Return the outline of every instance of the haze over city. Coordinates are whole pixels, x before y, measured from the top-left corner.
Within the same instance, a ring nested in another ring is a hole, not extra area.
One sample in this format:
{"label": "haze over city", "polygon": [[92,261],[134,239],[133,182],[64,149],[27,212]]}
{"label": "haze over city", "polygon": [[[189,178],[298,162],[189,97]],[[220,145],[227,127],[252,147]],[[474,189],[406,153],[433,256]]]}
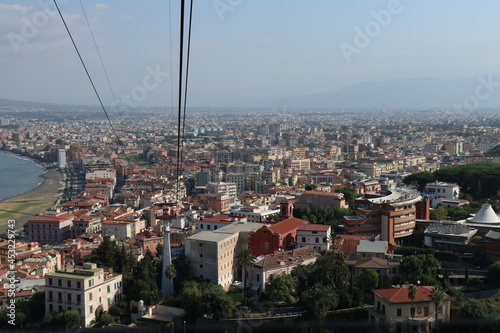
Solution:
{"label": "haze over city", "polygon": [[[194,2],[188,106],[294,106],[296,100],[290,97],[329,92],[366,81],[410,80],[424,78],[443,80],[469,79],[464,88],[455,88],[457,94],[450,99],[459,103],[469,94],[473,93],[480,77],[498,74],[500,46],[497,40],[500,30],[496,14],[500,4],[494,1],[471,2],[465,1],[380,1],[358,2],[334,1],[236,1],[215,0]],[[80,104],[98,104],[52,1],[3,1],[0,5],[0,90],[2,98],[55,103]],[[154,87],[136,101],[138,106],[171,106],[171,71],[174,88],[177,81],[178,54],[179,4],[175,1],[105,1],[82,1],[119,105],[126,102],[121,96],[130,95],[135,86],[143,86],[143,79],[152,71],[160,74],[151,83]],[[79,1],[60,1],[59,5],[105,104],[112,105],[113,101]],[[398,98],[397,102],[385,101],[378,106],[416,106],[415,101]],[[480,102],[485,105],[498,105],[498,99],[485,99]],[[423,89],[420,84],[410,81],[408,89]],[[358,106],[351,103],[333,100],[339,106]],[[370,98],[378,93],[366,91],[360,98]],[[448,106],[449,100],[436,100],[437,106]],[[297,102],[297,106],[318,106],[307,102]],[[428,106],[423,100],[421,106]]]}

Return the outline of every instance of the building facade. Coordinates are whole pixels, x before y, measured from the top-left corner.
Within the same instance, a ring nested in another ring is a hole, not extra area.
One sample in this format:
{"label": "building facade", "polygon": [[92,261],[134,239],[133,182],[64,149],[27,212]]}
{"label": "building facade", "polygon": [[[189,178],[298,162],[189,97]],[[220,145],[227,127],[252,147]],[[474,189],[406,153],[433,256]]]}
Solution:
{"label": "building facade", "polygon": [[67,311],[75,311],[79,312],[82,318],[82,325],[86,327],[96,323],[96,311],[101,307],[106,312],[111,305],[116,305],[122,298],[123,291],[122,280],[122,275],[114,273],[108,269],[98,268],[96,264],[92,263],[84,263],[83,266],[47,274],[45,278],[45,304],[46,314]]}

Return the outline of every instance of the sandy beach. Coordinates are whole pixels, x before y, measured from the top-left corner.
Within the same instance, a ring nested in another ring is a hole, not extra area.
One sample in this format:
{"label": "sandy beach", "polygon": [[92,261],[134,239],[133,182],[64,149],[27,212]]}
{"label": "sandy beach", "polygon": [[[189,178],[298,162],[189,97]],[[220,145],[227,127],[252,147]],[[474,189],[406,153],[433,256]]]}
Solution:
{"label": "sandy beach", "polygon": [[39,186],[30,191],[19,196],[0,201],[0,233],[5,233],[6,231],[7,221],[13,219],[16,221],[15,228],[22,228],[25,223],[31,218],[42,213],[53,206],[57,197],[59,189],[64,188],[63,175],[55,169],[49,169],[45,174],[39,175],[44,180]]}

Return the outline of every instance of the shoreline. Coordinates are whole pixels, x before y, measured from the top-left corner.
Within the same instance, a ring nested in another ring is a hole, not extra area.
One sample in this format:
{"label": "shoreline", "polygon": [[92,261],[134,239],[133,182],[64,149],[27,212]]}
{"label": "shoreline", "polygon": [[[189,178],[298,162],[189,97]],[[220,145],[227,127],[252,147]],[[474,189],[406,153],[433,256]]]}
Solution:
{"label": "shoreline", "polygon": [[32,162],[36,165],[44,169],[44,171],[36,176],[41,179],[40,180],[35,186],[28,190],[22,193],[12,196],[6,198],[0,199],[0,203],[1,203],[10,199],[13,199],[22,195],[27,194],[42,185],[45,180],[43,176],[49,172],[50,167],[48,166],[43,165],[38,161],[34,159],[27,156],[16,154],[9,151],[1,150],[0,149],[0,153],[3,153],[9,155],[14,156],[21,159],[28,160]]}
{"label": "shoreline", "polygon": [[44,168],[46,171],[37,176],[41,178],[40,183],[30,190],[16,196],[0,200],[0,233],[5,233],[7,229],[7,224],[9,220],[16,220],[15,229],[22,228],[27,221],[35,216],[40,214],[49,209],[53,206],[59,196],[60,189],[64,189],[64,177],[58,170],[39,163],[39,161],[32,159],[27,156],[15,154],[7,151],[0,152],[13,155],[22,158],[29,159],[38,165]]}

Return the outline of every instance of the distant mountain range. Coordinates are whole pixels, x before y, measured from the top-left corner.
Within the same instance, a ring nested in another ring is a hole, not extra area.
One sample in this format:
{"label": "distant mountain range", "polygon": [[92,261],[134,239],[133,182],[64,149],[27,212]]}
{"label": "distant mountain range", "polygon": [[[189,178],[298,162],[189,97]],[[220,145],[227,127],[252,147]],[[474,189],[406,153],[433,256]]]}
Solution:
{"label": "distant mountain range", "polygon": [[[334,91],[297,96],[291,96],[283,98],[267,105],[261,105],[265,107],[315,108],[352,109],[389,108],[430,108],[437,107],[454,108],[458,107],[465,110],[471,110],[481,108],[500,107],[500,75],[485,75],[480,77],[449,80],[444,80],[432,78],[405,79],[363,82],[351,85]],[[13,100],[0,98],[0,107],[45,108],[53,110],[64,110],[70,107],[89,108],[98,110],[97,105],[74,105]]]}
{"label": "distant mountain range", "polygon": [[453,107],[457,105],[465,105],[464,109],[473,109],[484,107],[500,106],[500,75],[494,75],[490,77],[485,75],[479,78],[472,78],[449,80],[443,80],[432,78],[408,79],[381,81],[364,82],[348,86],[334,91],[300,96],[292,96],[276,101],[272,106],[327,108],[393,108],[402,107],[406,108],[433,107]]}

